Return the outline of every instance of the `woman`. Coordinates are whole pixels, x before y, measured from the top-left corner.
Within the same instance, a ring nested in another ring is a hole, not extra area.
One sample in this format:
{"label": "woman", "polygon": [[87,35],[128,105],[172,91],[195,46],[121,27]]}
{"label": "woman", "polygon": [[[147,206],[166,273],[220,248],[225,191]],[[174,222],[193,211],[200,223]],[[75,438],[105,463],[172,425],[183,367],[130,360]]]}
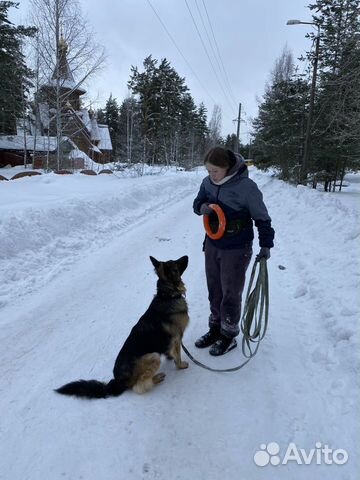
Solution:
{"label": "woman", "polygon": [[271,219],[264,203],[262,195],[255,182],[248,178],[248,169],[240,155],[222,147],[215,147],[208,152],[203,160],[209,175],[203,180],[198,194],[193,203],[194,212],[199,215],[209,215],[210,225],[217,230],[217,216],[208,204],[218,204],[224,212],[226,219],[226,229],[222,238],[215,240],[206,235],[204,243],[205,261],[205,267],[210,306],[209,331],[199,338],[195,343],[196,347],[203,348],[211,346],[209,353],[216,356],[222,355],[237,346],[235,337],[239,334],[239,326],[241,311],[241,301],[245,280],[245,274],[252,256],[252,243],[254,238],[253,221],[257,227],[260,247],[260,251],[256,258],[258,260],[263,257],[270,259],[270,250],[273,246],[274,231],[271,225]]}

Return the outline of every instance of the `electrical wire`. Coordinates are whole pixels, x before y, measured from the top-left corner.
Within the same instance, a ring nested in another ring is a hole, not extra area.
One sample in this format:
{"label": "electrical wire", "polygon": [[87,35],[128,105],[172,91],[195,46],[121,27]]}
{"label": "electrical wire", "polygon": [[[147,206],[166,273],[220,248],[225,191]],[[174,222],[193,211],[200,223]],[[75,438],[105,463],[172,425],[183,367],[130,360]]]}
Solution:
{"label": "electrical wire", "polygon": [[197,0],[195,0],[195,4],[202,24],[203,30],[204,30],[214,59],[217,65],[219,73],[221,76],[224,83],[223,84],[225,88],[229,91],[230,98],[232,102],[233,102],[235,106],[237,103],[231,95],[231,88],[227,80],[226,76],[223,75],[221,63],[221,57],[219,61],[218,54],[218,53],[214,47],[213,42],[209,34],[208,29],[204,20],[204,17]]}
{"label": "electrical wire", "polygon": [[[235,100],[235,96],[234,94],[228,77],[227,72],[224,65],[217,41],[215,37],[214,31],[212,25],[208,11],[206,7],[205,0],[202,0],[202,2],[207,18],[214,43],[217,54],[222,68],[229,92],[235,104],[239,103]],[[195,1],[197,5],[197,0],[195,0]]]}
{"label": "electrical wire", "polygon": [[[185,3],[187,7],[196,30],[200,39],[202,45],[210,63],[212,69],[215,75],[215,77],[223,93],[225,98],[229,105],[232,110],[234,109],[234,105],[231,102],[220,80],[218,75],[211,58],[209,54],[203,39],[200,31],[194,17],[190,8],[187,0],[185,0]],[[236,116],[236,110],[234,110],[235,114]]]}
{"label": "electrical wire", "polygon": [[150,0],[147,0],[147,2],[151,8],[170,39],[176,48],[194,76],[197,80],[204,91],[209,97],[215,105],[216,102],[212,96],[201,81],[196,73],[186,58],[170,33],[164,22],[162,20],[155,8],[152,4]]}

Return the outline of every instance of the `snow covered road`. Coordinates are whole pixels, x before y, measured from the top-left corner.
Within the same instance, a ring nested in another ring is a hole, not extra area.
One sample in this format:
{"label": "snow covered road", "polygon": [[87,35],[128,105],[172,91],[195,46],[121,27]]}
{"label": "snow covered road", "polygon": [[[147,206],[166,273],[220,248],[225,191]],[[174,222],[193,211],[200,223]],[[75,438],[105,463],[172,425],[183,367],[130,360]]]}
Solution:
{"label": "snow covered road", "polygon": [[[212,359],[206,351],[194,351],[193,342],[205,329],[208,310],[201,246],[203,237],[202,219],[192,214],[192,200],[203,176],[189,173],[137,179],[36,177],[5,186],[8,191],[0,209],[0,272],[2,283],[0,314],[1,367],[0,478],[5,480],[76,479],[96,480],[155,479],[240,480],[321,478],[327,480],[354,480],[359,467],[357,448],[359,385],[359,301],[354,299],[359,282],[359,260],[345,253],[355,251],[359,233],[359,218],[354,206],[335,197],[289,185],[254,170],[250,174],[262,190],[276,229],[276,246],[268,263],[270,279],[270,328],[257,356],[239,373],[223,374],[209,372],[191,364],[188,370],[176,371],[173,363],[164,360],[162,369],[167,375],[165,382],[143,397],[128,391],[120,397],[91,402],[56,395],[52,389],[77,378],[110,379],[115,356],[129,331],[153,298],[156,280],[148,255],[164,260],[189,254],[189,266],[183,277],[187,288],[191,322],[183,340],[199,360],[217,368],[233,366],[242,361],[239,347],[222,358]],[[309,465],[291,460],[281,463],[290,443],[313,457]],[[332,450],[345,449],[349,458],[343,466],[335,455],[327,466],[321,449],[327,444]],[[263,446],[268,446],[268,459],[281,464],[256,465],[253,457]]]}

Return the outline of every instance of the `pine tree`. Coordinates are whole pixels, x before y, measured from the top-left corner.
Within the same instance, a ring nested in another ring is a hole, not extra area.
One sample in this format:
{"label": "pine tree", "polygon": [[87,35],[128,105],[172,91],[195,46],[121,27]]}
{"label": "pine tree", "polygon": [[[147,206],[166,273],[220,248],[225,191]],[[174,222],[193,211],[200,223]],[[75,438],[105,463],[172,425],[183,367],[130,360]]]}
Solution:
{"label": "pine tree", "polygon": [[[228,134],[225,139],[224,146],[229,149],[235,151],[237,144],[238,143],[236,134]],[[239,153],[246,159],[248,156],[249,146],[242,144],[240,140],[239,151]]]}
{"label": "pine tree", "polygon": [[[102,108],[98,108],[94,114],[94,115],[96,118],[98,123],[103,124],[107,123],[106,122],[104,109]],[[89,113],[90,115],[90,110]]]}
{"label": "pine tree", "polygon": [[25,38],[35,34],[35,30],[33,27],[15,26],[8,20],[8,10],[12,7],[17,7],[18,4],[12,1],[0,1],[0,76],[1,80],[0,85],[0,134],[16,134],[16,118],[23,115],[22,113],[27,103],[27,96],[31,83],[32,72],[26,65],[25,58],[22,52],[22,43]]}
{"label": "pine tree", "polygon": [[113,156],[116,161],[119,147],[119,141],[120,119],[120,109],[116,99],[110,94],[109,98],[107,101],[103,110],[103,121],[109,128],[110,137],[112,142],[113,152]]}
{"label": "pine tree", "polygon": [[360,41],[359,37],[360,27],[360,0],[317,0],[308,7],[315,12],[312,19],[320,28],[319,78],[314,121],[312,127],[311,169],[315,184],[317,180],[323,181],[326,190],[330,190],[330,182],[333,182],[333,190],[338,179],[343,177],[347,170],[360,168]]}
{"label": "pine tree", "polygon": [[200,103],[195,115],[194,125],[195,155],[193,155],[193,164],[197,165],[202,164],[204,155],[206,153],[207,145],[206,141],[209,131],[207,124],[207,110],[204,104]]}
{"label": "pine tree", "polygon": [[212,115],[209,122],[208,129],[209,133],[208,134],[207,143],[208,149],[216,145],[222,144],[223,140],[221,136],[222,124],[222,115],[221,106],[214,104]]}
{"label": "pine tree", "polygon": [[253,123],[255,137],[252,148],[257,167],[266,169],[273,166],[279,170],[281,178],[288,180],[298,181],[304,136],[304,110],[309,90],[307,82],[294,73],[294,66],[291,53],[285,50],[276,62],[272,75],[272,82],[266,88],[263,100],[259,106],[259,112]]}
{"label": "pine tree", "polygon": [[118,142],[117,160],[122,163],[126,163],[130,164],[135,163],[140,163],[142,160],[142,140],[140,120],[140,114],[139,105],[133,97],[126,97],[120,107],[119,119]]}
{"label": "pine tree", "polygon": [[203,142],[206,132],[206,111],[203,106],[198,111],[183,77],[182,79],[166,59],[162,59],[160,63],[150,55],[143,62],[144,71],[140,72],[136,66],[131,68],[132,73],[128,85],[132,92],[136,96],[139,114],[139,123],[141,130],[143,153],[143,160],[148,163],[164,163],[168,165],[175,164],[179,165],[184,164],[188,165],[197,162],[199,148],[203,148]]}
{"label": "pine tree", "polygon": [[196,156],[197,127],[196,122],[196,106],[193,99],[189,93],[185,93],[182,98],[182,102],[179,108],[180,114],[179,125],[177,161],[179,165],[183,166],[188,169],[191,169],[197,161]]}
{"label": "pine tree", "polygon": [[156,103],[155,73],[157,61],[150,56],[143,61],[144,71],[140,73],[137,67],[132,66],[131,69],[132,74],[128,83],[128,85],[134,95],[137,95],[141,118],[140,117],[140,122],[142,133],[143,159],[144,162],[150,162],[151,157],[153,157],[154,148],[154,144],[152,140],[154,136],[154,128],[156,125],[156,119],[159,115],[159,109]]}

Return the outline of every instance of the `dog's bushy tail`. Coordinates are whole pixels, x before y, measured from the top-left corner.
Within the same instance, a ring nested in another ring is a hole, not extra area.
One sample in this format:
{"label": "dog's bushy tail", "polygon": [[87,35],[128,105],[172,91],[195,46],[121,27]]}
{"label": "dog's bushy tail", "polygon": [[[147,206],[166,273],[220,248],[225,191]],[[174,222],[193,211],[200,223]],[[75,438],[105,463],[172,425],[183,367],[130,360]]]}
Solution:
{"label": "dog's bushy tail", "polygon": [[106,398],[110,396],[119,396],[128,388],[124,381],[113,379],[108,383],[106,383],[95,380],[82,380],[76,381],[66,384],[59,388],[55,390],[58,393],[66,395],[72,395],[83,398],[95,399],[96,398]]}

